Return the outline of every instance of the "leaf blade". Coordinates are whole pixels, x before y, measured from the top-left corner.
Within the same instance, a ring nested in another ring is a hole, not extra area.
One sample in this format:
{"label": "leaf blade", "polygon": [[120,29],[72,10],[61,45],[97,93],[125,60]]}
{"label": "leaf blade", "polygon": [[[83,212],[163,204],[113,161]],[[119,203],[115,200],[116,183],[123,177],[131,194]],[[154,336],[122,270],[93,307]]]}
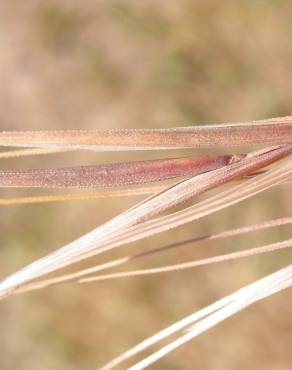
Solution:
{"label": "leaf blade", "polygon": [[292,117],[283,117],[267,120],[263,120],[244,123],[183,127],[168,129],[127,129],[105,130],[70,130],[48,131],[8,131],[0,132],[0,145],[5,146],[40,147],[61,146],[59,147],[87,150],[110,151],[133,150],[171,149],[180,148],[190,148],[239,146],[257,144],[267,144],[272,145],[288,143],[292,141]]}

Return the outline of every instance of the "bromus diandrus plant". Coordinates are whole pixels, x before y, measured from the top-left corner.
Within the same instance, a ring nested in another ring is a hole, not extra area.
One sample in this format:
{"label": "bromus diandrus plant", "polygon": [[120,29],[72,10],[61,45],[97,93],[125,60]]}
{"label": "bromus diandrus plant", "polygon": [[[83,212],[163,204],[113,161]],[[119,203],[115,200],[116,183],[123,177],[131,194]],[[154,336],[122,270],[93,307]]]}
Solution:
{"label": "bromus diandrus plant", "polygon": [[[22,147],[0,153],[1,159],[31,155],[45,155],[51,153],[80,150],[95,151],[161,150],[194,148],[228,148],[228,153],[207,155],[116,163],[101,165],[60,168],[0,171],[0,187],[30,188],[30,187],[67,189],[66,194],[0,199],[0,205],[31,203],[119,196],[150,195],[141,202],[111,219],[90,232],[9,276],[0,283],[0,299],[11,295],[67,282],[90,283],[102,280],[175,271],[292,247],[292,239],[284,240],[237,252],[233,252],[204,259],[147,269],[105,273],[106,270],[174,248],[190,243],[198,243],[205,240],[217,240],[292,223],[292,216],[206,235],[199,235],[192,239],[161,246],[147,251],[129,255],[70,273],[62,273],[63,268],[121,246],[180,226],[200,219],[252,197],[272,187],[279,186],[292,180],[292,116],[245,123],[187,127],[171,129],[138,129],[94,131],[83,130],[26,132],[0,132],[0,143],[2,147]],[[292,285],[292,264],[230,295],[170,326],[121,355],[101,369],[111,369],[165,338],[175,334],[174,340],[134,365],[129,369],[136,370],[145,368],[166,354],[246,307]],[[172,210],[176,206],[205,193],[205,198],[179,210]],[[91,193],[73,194],[67,192],[73,188],[91,188]],[[232,154],[233,147],[240,147],[240,154]],[[58,271],[58,275],[49,278],[45,275]],[[168,185],[156,183],[169,179]],[[253,145],[253,151],[245,151]]]}

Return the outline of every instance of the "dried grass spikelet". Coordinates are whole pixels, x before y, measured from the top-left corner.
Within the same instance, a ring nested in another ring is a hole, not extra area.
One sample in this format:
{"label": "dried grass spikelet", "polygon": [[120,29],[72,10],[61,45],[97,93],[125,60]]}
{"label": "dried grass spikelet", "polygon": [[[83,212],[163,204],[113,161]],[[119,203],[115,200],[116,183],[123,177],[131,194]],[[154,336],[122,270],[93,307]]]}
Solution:
{"label": "dried grass spikelet", "polygon": [[[38,197],[0,199],[0,205],[81,199],[112,196],[129,196],[135,194],[152,194],[148,198],[111,219],[85,235],[27,266],[0,282],[0,299],[14,294],[71,281],[85,283],[107,279],[167,272],[259,254],[290,247],[292,243],[290,239],[242,251],[169,266],[117,273],[95,274],[101,271],[119,266],[138,258],[142,258],[190,243],[197,243],[203,240],[217,240],[266,228],[292,223],[292,217],[284,218],[214,234],[199,236],[191,240],[155,248],[149,251],[130,255],[82,270],[47,279],[45,275],[96,255],[107,252],[128,243],[169,230],[204,217],[240,202],[268,189],[292,180],[292,117],[285,117],[246,123],[186,127],[172,129],[87,131],[83,130],[24,132],[0,132],[0,146],[23,147],[17,150],[0,153],[0,159],[29,155],[42,155],[72,150],[115,151],[213,147],[243,147],[261,144],[261,148],[248,153],[161,159],[102,165],[61,168],[0,171],[0,187],[81,188],[96,189],[93,193],[81,194],[50,195]],[[102,369],[110,369],[149,346],[174,333],[179,333],[180,337],[130,368],[134,370],[142,369],[199,334],[251,304],[292,285],[292,269],[291,265],[225,298],[166,329],[117,358]],[[217,190],[203,200],[176,212],[172,208],[210,190]],[[151,184],[171,178],[173,183],[168,187]],[[167,215],[160,215],[167,210]],[[230,186],[222,188],[225,183]]]}

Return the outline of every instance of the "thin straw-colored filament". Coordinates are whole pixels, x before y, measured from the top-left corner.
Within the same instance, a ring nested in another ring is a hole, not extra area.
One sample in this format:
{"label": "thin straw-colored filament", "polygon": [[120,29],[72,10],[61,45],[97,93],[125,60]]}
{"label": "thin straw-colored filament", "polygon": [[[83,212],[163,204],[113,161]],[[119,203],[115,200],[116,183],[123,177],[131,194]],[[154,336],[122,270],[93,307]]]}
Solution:
{"label": "thin straw-colored filament", "polygon": [[25,197],[7,198],[0,198],[0,206],[16,205],[27,204],[48,203],[53,202],[74,201],[79,200],[89,200],[116,197],[141,196],[141,195],[154,194],[162,191],[167,187],[162,185],[160,186],[139,187],[124,189],[108,190],[104,191],[100,190],[95,192],[87,193],[78,193],[72,194],[70,193],[54,195],[46,195]]}
{"label": "thin straw-colored filament", "polygon": [[[288,217],[267,221],[262,223],[250,225],[217,233],[212,235],[200,236],[196,238],[183,241],[152,249],[148,251],[142,252],[117,259],[82,270],[68,274],[59,276],[54,278],[46,279],[30,283],[21,288],[17,289],[17,293],[26,292],[32,290],[39,289],[62,283],[75,281],[85,276],[111,268],[123,265],[137,259],[142,259],[151,255],[164,252],[170,249],[181,247],[191,243],[194,245],[204,241],[212,241],[226,238],[278,226],[286,225],[292,223],[292,217]],[[239,258],[251,256],[256,254],[268,252],[288,247],[290,246],[289,241],[277,243],[243,251],[207,258],[202,260],[198,260],[187,263],[183,263],[172,266],[168,266],[165,270],[158,269],[139,270],[136,275],[150,274],[157,273],[181,270],[181,269],[188,268],[226,261]],[[102,275],[85,280],[79,282],[86,282],[111,279],[111,278],[135,276],[135,272],[131,271],[122,273]]]}
{"label": "thin straw-colored filament", "polygon": [[274,251],[277,251],[281,249],[285,249],[292,246],[292,238],[284,241],[270,244],[242,251],[225,254],[207,258],[188,262],[165,266],[154,268],[143,269],[109,274],[101,275],[90,277],[84,278],[79,280],[80,283],[88,283],[119,278],[149,275],[164,273],[168,272],[179,271],[196,267],[234,260]]}
{"label": "thin straw-colored filament", "polygon": [[55,148],[39,148],[27,149],[13,150],[2,152],[0,152],[0,159],[18,158],[23,157],[30,156],[43,155],[54,154],[71,151],[73,150],[69,148],[63,148],[57,147]]}

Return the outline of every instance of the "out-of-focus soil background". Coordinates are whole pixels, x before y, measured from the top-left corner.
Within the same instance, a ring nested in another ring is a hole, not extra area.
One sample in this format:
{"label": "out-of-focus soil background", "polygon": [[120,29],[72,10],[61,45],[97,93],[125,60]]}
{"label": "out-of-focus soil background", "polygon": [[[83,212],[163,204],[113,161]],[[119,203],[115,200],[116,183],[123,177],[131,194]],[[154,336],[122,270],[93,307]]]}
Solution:
{"label": "out-of-focus soil background", "polygon": [[[13,130],[84,128],[171,127],[182,125],[251,120],[291,114],[292,78],[292,5],[290,1],[184,1],[55,0],[47,2],[34,0],[18,1],[0,1],[0,130]],[[0,370],[73,370],[96,369],[105,362],[150,335],[199,308],[291,262],[291,253],[287,251],[179,273],[112,281],[87,285],[65,285],[9,298],[0,304]],[[257,304],[173,353],[151,368],[157,369],[242,369],[289,370],[292,364],[291,344],[292,340],[291,305],[292,294],[291,290]],[[2,207],[0,217],[0,272],[3,277],[92,229],[141,199],[137,197],[129,199],[98,200],[41,205]],[[285,186],[268,192],[209,218],[172,232],[131,245],[111,254],[107,258],[138,250],[143,250],[172,241],[291,214],[289,187]],[[142,263],[131,264],[132,268],[155,266],[203,257],[283,239],[289,236],[289,226],[276,230],[258,233],[223,242],[190,247],[156,256]],[[133,159],[133,154],[70,153],[59,155],[1,162],[3,168],[22,168],[109,162],[114,160]],[[136,153],[134,159],[167,156],[169,153]],[[32,194],[24,191],[1,191],[2,196]]]}

